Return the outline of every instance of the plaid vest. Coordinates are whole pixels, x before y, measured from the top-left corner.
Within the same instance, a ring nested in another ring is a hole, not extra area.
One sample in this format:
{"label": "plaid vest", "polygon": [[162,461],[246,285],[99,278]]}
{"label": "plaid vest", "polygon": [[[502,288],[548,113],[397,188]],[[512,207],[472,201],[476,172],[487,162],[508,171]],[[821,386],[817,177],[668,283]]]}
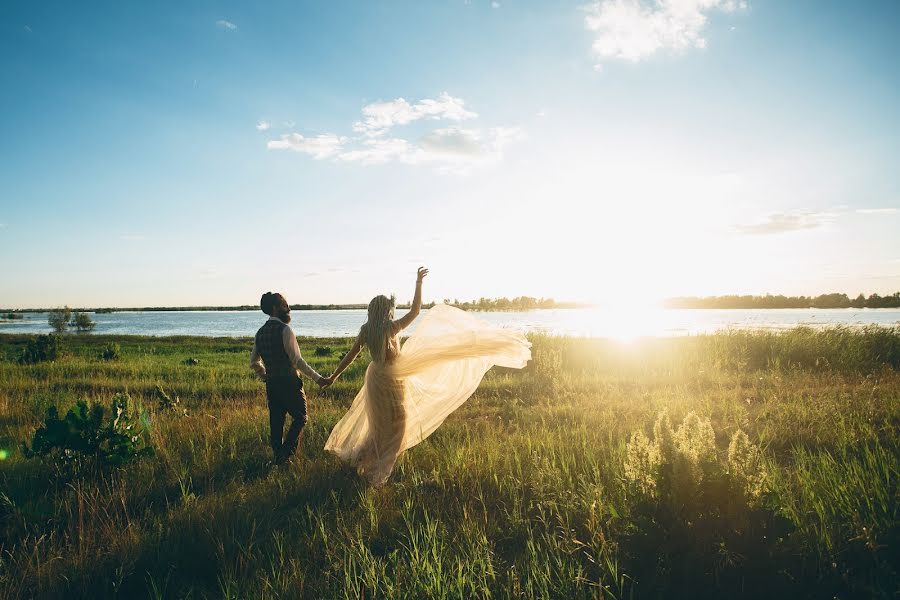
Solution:
{"label": "plaid vest", "polygon": [[283,339],[283,332],[286,325],[276,320],[269,320],[259,329],[255,337],[257,350],[265,365],[267,376],[296,376],[296,369],[291,365],[290,360],[284,348]]}

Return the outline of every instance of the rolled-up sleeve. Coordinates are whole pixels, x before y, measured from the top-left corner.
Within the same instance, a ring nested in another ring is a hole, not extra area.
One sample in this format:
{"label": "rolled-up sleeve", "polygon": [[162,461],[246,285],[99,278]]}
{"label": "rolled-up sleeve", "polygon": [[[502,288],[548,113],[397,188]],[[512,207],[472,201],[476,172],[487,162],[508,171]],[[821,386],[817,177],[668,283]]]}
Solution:
{"label": "rolled-up sleeve", "polygon": [[266,375],[266,370],[263,362],[257,347],[256,341],[254,341],[253,349],[252,349],[250,361],[250,367],[259,377],[264,379]]}
{"label": "rolled-up sleeve", "polygon": [[283,344],[286,352],[293,367],[317,383],[321,379],[321,375],[317,372],[302,358],[297,340],[291,327],[286,325],[283,330]]}

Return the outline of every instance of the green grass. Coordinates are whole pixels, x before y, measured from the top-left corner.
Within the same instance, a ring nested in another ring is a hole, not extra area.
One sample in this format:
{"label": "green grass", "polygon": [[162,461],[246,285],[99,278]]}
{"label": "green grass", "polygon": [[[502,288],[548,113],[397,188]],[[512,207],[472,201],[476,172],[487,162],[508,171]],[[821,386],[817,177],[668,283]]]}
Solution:
{"label": "green grass", "polygon": [[[284,468],[270,468],[264,390],[248,369],[250,340],[66,335],[66,355],[54,362],[20,366],[15,361],[29,337],[0,335],[0,448],[9,451],[0,466],[0,598],[49,597],[69,598],[476,597],[644,598],[679,597],[895,597],[900,566],[900,376],[900,329],[837,330],[798,329],[783,334],[733,333],[622,344],[610,341],[534,336],[534,361],[523,371],[494,369],[475,395],[426,441],[405,454],[387,486],[372,489],[321,449],[328,435],[359,389],[367,361],[360,357],[333,387],[323,392],[307,381],[311,418],[303,436],[300,460]],[[23,458],[21,447],[41,423],[48,405],[67,409],[80,399],[104,402],[126,390],[148,416],[156,455],[119,471],[58,480],[50,464]],[[627,444],[637,430],[652,438],[654,422],[664,409],[675,426],[690,412],[711,420],[717,455],[689,485],[690,495],[640,493],[625,475]],[[741,492],[727,468],[728,442],[739,428],[762,452],[766,489],[758,499]],[[300,340],[304,356],[321,372],[331,372],[351,340]],[[157,408],[157,385],[189,411],[187,416]],[[109,342],[121,345],[118,361],[99,358]]]}

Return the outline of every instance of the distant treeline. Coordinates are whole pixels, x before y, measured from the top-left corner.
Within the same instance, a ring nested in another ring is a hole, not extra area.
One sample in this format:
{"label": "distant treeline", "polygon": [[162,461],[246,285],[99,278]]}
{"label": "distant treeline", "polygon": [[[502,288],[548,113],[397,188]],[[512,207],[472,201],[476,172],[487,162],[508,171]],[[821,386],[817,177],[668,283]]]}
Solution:
{"label": "distant treeline", "polygon": [[900,308],[900,291],[884,297],[874,293],[868,296],[860,294],[852,300],[844,293],[833,293],[816,296],[795,296],[773,295],[758,296],[746,295],[732,295],[708,297],[681,297],[668,299],[665,304],[668,308],[736,309],[812,308],[829,309],[852,308]]}
{"label": "distant treeline", "polygon": [[568,302],[558,302],[551,298],[537,298],[525,296],[510,298],[481,298],[477,300],[467,301],[444,299],[444,303],[466,310],[483,311],[512,311],[542,309],[577,308],[587,306],[587,305]]}
{"label": "distant treeline", "polygon": [[[443,303],[467,310],[484,311],[508,311],[555,308],[573,308],[587,306],[574,303],[558,302],[550,298],[536,298],[524,296],[513,298],[481,298],[477,300],[467,301],[444,299]],[[119,312],[214,311],[260,311],[259,305],[241,305],[237,306],[210,306],[164,307],[100,308],[79,309],[83,312],[91,312],[99,314]],[[366,309],[368,304],[293,304],[290,309],[299,311],[316,310],[353,310]],[[21,318],[21,313],[47,312],[53,309],[23,309],[13,312],[9,311],[8,319]],[[423,308],[431,308],[437,303],[433,302],[423,304]],[[409,308],[410,304],[397,304],[400,309]]]}

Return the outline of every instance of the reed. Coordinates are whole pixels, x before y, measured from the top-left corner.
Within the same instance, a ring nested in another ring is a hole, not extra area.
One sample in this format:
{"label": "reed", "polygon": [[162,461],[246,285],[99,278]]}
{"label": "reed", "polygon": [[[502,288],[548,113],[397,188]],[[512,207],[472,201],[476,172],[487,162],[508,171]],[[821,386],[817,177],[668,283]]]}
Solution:
{"label": "reed", "polygon": [[[307,383],[311,417],[303,437],[299,460],[284,468],[270,468],[264,391],[248,370],[249,339],[65,336],[61,356],[54,361],[18,364],[29,336],[0,335],[0,449],[7,451],[0,465],[0,598],[43,597],[267,598],[276,597],[553,597],[576,598],[719,597],[893,597],[900,566],[900,437],[900,329],[835,330],[798,329],[783,333],[743,332],[631,342],[533,336],[534,359],[524,371],[492,369],[475,395],[430,438],[404,455],[387,486],[372,489],[322,450],[326,437],[360,387],[366,363],[361,358],[327,391]],[[116,392],[128,392],[138,413],[143,413],[156,454],[121,469],[85,472],[61,481],[49,463],[26,459],[21,451],[52,405],[64,412],[80,399],[107,403]],[[665,413],[678,448],[702,447],[694,463],[643,459],[635,440],[665,437],[659,414]],[[304,356],[321,372],[331,372],[351,340],[300,339]],[[179,411],[161,406],[159,389],[178,403]],[[118,359],[105,361],[101,356],[110,344],[118,344]]]}

